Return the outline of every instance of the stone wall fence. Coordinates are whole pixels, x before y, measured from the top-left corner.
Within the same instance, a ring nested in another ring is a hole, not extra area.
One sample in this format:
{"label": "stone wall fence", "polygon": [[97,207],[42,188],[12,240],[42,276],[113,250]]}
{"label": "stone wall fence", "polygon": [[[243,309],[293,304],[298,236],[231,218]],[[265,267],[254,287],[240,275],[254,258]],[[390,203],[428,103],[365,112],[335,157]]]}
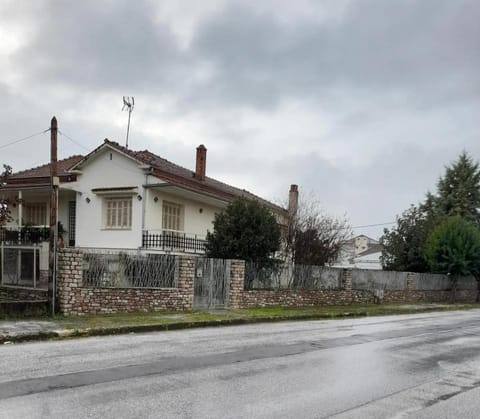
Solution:
{"label": "stone wall fence", "polygon": [[165,288],[132,287],[128,288],[104,287],[96,287],[85,284],[83,276],[83,250],[74,248],[64,248],[59,251],[58,258],[57,292],[59,312],[65,315],[75,315],[105,313],[149,311],[168,310],[191,310],[193,306],[193,293],[195,269],[195,257],[189,256],[179,256],[178,271],[178,279],[175,287]]}
{"label": "stone wall fence", "polygon": [[[361,304],[382,302],[389,303],[446,302],[452,301],[451,280],[448,276],[400,272],[343,269],[334,271],[330,268],[325,268],[326,280],[317,279],[314,286],[301,286],[294,284],[289,287],[281,287],[266,289],[245,289],[245,261],[231,259],[226,304],[226,308],[267,307],[272,306],[295,307],[304,307]],[[84,314],[170,310],[184,311],[193,309],[196,271],[196,256],[176,256],[177,260],[175,282],[166,287],[129,286],[119,287],[100,285],[95,286],[84,279],[85,262],[83,249],[65,248],[58,252],[57,300],[60,313],[67,315],[80,315]],[[477,294],[477,283],[474,278],[467,277],[459,281],[456,296],[457,302],[475,302]]]}

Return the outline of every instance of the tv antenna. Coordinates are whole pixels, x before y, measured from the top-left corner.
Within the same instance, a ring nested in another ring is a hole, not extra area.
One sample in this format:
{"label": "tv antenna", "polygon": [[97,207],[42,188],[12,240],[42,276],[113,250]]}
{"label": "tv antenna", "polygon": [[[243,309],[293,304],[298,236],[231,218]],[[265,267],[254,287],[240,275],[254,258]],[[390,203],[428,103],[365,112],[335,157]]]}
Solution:
{"label": "tv antenna", "polygon": [[126,148],[128,148],[128,143],[129,133],[131,114],[132,113],[134,106],[134,97],[123,96],[123,104],[122,111],[127,110],[128,110],[128,121],[126,137]]}

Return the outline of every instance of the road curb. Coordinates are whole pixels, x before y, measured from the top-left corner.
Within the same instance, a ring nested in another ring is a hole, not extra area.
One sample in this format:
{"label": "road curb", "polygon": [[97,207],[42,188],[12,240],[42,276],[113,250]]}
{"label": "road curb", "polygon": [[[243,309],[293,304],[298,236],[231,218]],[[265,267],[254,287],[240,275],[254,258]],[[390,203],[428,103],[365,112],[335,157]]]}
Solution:
{"label": "road curb", "polygon": [[[48,331],[43,331],[15,336],[11,335],[0,335],[0,344],[18,343],[31,341],[54,340],[58,340],[82,337],[88,337],[114,335],[136,333],[143,333],[176,330],[199,328],[229,326],[262,323],[267,323],[291,321],[322,320],[362,317],[372,315],[366,311],[352,312],[346,311],[341,313],[319,314],[305,314],[285,316],[272,316],[245,318],[239,318],[199,321],[190,321],[171,323],[125,326],[101,328],[63,329]],[[374,314],[374,316],[381,315],[420,314],[431,312],[441,312],[450,310],[438,310],[438,308],[425,308],[412,313],[394,312],[390,313]]]}
{"label": "road curb", "polygon": [[0,344],[18,343],[32,341],[53,340],[70,339],[68,338],[102,336],[135,333],[144,333],[160,331],[168,331],[199,328],[229,326],[261,323],[265,323],[306,320],[321,320],[338,318],[357,317],[363,317],[368,316],[367,312],[354,313],[346,312],[337,314],[323,315],[307,315],[285,316],[260,317],[256,318],[239,318],[216,320],[171,323],[128,326],[110,327],[106,328],[64,329],[52,331],[26,334],[16,336],[12,335],[6,335],[0,336]]}

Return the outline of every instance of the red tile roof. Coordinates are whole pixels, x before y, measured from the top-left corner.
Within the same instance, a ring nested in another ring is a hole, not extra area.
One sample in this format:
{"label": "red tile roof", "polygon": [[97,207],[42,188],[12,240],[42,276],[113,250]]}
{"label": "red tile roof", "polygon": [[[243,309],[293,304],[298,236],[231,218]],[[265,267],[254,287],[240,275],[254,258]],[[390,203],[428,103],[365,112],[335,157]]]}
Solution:
{"label": "red tile roof", "polygon": [[[64,182],[76,179],[76,175],[68,173],[72,168],[76,168],[105,146],[109,146],[130,157],[143,164],[150,166],[153,170],[152,175],[162,180],[208,194],[221,199],[230,200],[241,197],[251,200],[256,200],[269,207],[279,214],[287,215],[287,210],[260,197],[253,194],[249,191],[232,186],[209,177],[204,180],[197,179],[194,172],[171,162],[147,150],[137,151],[131,150],[124,147],[115,142],[105,139],[104,143],[98,147],[86,156],[77,155],[58,161],[58,174]],[[30,183],[48,182],[50,174],[50,164],[46,164],[41,166],[15,173],[9,178],[12,184],[16,185]]]}
{"label": "red tile roof", "polygon": [[245,198],[251,200],[256,200],[278,212],[287,214],[287,210],[260,197],[244,189],[237,188],[209,177],[205,177],[205,180],[200,180],[195,177],[195,172],[171,162],[147,150],[138,151],[134,151],[106,139],[104,144],[107,144],[123,153],[128,155],[140,162],[153,167],[153,175],[160,179],[191,188],[192,189],[211,194],[215,196],[229,200],[236,198]]}
{"label": "red tile roof", "polygon": [[[14,173],[8,179],[21,179],[43,177],[50,177],[50,163],[33,168]],[[64,175],[68,175],[68,170],[85,157],[81,155],[76,155],[57,161],[57,171],[59,176]]]}
{"label": "red tile roof", "polygon": [[[46,164],[37,167],[14,173],[5,180],[7,184],[3,189],[16,189],[29,186],[36,186],[34,187],[49,185],[50,183],[50,164]],[[57,161],[57,172],[61,183],[76,181],[76,175],[68,172],[71,167],[83,159],[83,156],[79,155],[76,155]]]}

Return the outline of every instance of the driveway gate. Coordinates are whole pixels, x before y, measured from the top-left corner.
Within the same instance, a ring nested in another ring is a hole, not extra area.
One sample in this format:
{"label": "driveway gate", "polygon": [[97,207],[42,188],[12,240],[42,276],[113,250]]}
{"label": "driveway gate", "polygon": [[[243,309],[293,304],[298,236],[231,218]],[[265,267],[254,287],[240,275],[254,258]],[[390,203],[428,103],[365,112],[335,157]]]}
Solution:
{"label": "driveway gate", "polygon": [[230,285],[230,260],[207,258],[197,257],[194,286],[194,308],[222,308],[228,305],[228,293]]}

